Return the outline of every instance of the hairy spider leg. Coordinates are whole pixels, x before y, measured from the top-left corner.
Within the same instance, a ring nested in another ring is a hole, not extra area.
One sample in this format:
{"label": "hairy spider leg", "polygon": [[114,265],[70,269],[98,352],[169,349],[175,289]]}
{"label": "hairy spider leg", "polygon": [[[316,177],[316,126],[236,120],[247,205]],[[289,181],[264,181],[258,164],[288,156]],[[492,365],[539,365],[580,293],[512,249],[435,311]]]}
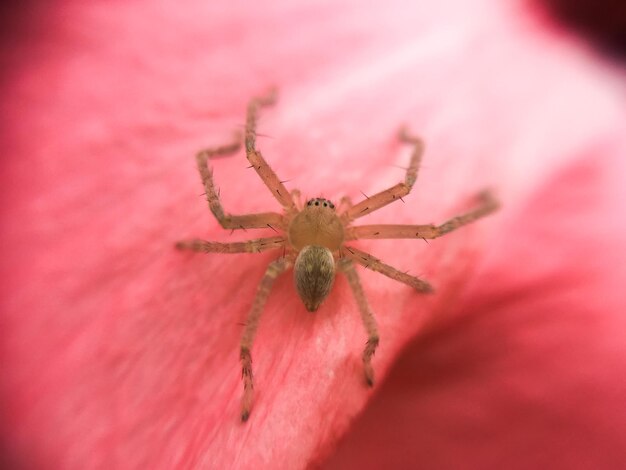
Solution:
{"label": "hairy spider leg", "polygon": [[285,246],[285,238],[278,236],[264,238],[254,239],[242,242],[223,243],[201,240],[197,239],[180,241],[176,243],[176,248],[180,250],[190,250],[195,252],[216,253],[257,253]]}
{"label": "hairy spider leg", "polygon": [[384,275],[392,279],[406,284],[420,292],[425,293],[429,293],[433,291],[432,287],[428,282],[400,271],[391,266],[384,263],[370,254],[350,246],[344,246],[342,252],[345,256],[366,268]]}
{"label": "hairy spider leg", "polygon": [[363,290],[360,280],[351,260],[344,258],[338,262],[340,268],[346,276],[355,297],[368,338],[362,357],[366,382],[369,386],[373,386],[374,382],[374,372],[371,361],[379,342],[379,336],[376,321]]}
{"label": "hairy spider leg", "polygon": [[248,103],[245,136],[245,141],[246,155],[251,165],[278,201],[286,210],[291,211],[295,210],[295,204],[289,192],[265,160],[260,152],[256,147],[256,126],[260,108],[274,104],[276,100],[276,91],[273,91],[266,96],[254,98]]}
{"label": "hairy spider leg", "polygon": [[480,204],[474,209],[464,214],[452,218],[442,224],[437,226],[432,224],[424,225],[366,225],[350,227],[346,229],[346,240],[369,239],[391,239],[410,238],[433,239],[442,236],[489,214],[495,211],[500,206],[491,193],[484,191],[477,195]]}
{"label": "hairy spider leg", "polygon": [[414,145],[409,166],[406,171],[405,181],[397,184],[366,199],[350,207],[342,214],[342,219],[347,223],[357,218],[364,216],[385,206],[409,194],[416,180],[424,148],[423,141],[419,138],[410,136],[404,128],[399,133],[399,139],[403,142],[409,143]]}
{"label": "hairy spider leg", "polygon": [[251,409],[253,397],[253,379],[251,350],[254,338],[263,309],[276,279],[281,274],[293,264],[285,258],[281,258],[270,263],[258,287],[256,296],[247,317],[246,323],[240,346],[240,358],[242,365],[242,377],[244,389],[244,393],[242,401],[241,419],[244,423],[249,417]]}
{"label": "hairy spider leg", "polygon": [[253,214],[233,215],[225,212],[220,200],[219,193],[216,189],[213,180],[213,171],[208,165],[208,160],[216,157],[229,155],[237,151],[241,146],[241,137],[238,133],[236,139],[230,144],[203,150],[196,155],[197,166],[204,186],[208,204],[211,211],[221,226],[226,229],[240,229],[255,228],[282,227],[284,222],[282,214],[270,212]]}

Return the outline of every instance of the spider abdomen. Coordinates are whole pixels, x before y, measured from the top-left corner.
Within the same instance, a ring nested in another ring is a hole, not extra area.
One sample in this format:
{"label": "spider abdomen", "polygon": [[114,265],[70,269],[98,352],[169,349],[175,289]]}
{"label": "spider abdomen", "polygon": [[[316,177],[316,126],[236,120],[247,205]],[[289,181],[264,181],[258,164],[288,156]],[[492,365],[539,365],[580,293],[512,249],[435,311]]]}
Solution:
{"label": "spider abdomen", "polygon": [[299,252],[294,265],[294,279],[297,291],[308,311],[313,312],[317,310],[321,304],[329,294],[333,284],[335,276],[335,264],[333,256],[329,249],[321,246],[306,246]]}
{"label": "spider abdomen", "polygon": [[307,246],[316,246],[328,248],[331,252],[339,250],[344,240],[344,230],[343,225],[333,209],[329,207],[322,207],[308,206],[296,215],[291,222],[288,230],[290,243],[298,251]]}

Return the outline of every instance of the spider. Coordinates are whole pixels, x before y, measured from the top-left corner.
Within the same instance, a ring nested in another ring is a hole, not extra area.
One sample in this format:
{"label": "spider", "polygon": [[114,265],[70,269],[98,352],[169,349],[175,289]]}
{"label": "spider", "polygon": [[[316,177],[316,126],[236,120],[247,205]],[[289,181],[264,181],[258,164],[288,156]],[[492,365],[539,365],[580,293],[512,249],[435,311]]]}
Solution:
{"label": "spider", "polygon": [[408,195],[415,183],[424,145],[421,140],[401,129],[399,138],[414,147],[404,181],[354,204],[345,196],[336,207],[330,200],[320,197],[309,200],[303,205],[298,189],[289,192],[263,157],[256,145],[256,126],[260,108],[274,104],[277,95],[274,91],[264,96],[254,98],[248,103],[245,130],[245,148],[248,161],[283,208],[282,213],[275,212],[235,215],[225,212],[214,184],[212,170],[208,165],[208,159],[232,154],[241,147],[241,137],[227,145],[201,151],[195,156],[210,210],[224,229],[272,228],[280,235],[239,242],[223,243],[195,239],[177,242],[176,247],[181,250],[210,253],[255,253],[281,249],[282,255],[270,263],[261,281],[248,315],[240,345],[240,357],[242,368],[243,393],[241,416],[243,422],[248,421],[253,401],[253,379],[251,349],[262,311],[277,277],[293,267],[295,287],[307,310],[314,313],[330,293],[337,269],[346,276],[357,303],[368,338],[362,356],[366,384],[374,385],[374,372],[371,361],[379,342],[379,333],[374,315],[367,300],[355,267],[358,264],[412,287],[422,294],[434,291],[428,282],[400,271],[347,243],[360,239],[435,239],[486,215],[497,209],[498,204],[488,191],[484,191],[478,195],[479,204],[475,209],[451,219],[440,225],[351,225],[354,221]]}

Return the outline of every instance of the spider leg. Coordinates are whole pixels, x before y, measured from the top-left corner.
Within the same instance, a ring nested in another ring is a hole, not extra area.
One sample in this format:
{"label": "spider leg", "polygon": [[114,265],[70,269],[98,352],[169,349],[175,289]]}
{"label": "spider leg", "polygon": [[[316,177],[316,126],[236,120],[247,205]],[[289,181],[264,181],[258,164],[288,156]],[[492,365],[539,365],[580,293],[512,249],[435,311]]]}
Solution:
{"label": "spider leg", "polygon": [[290,194],[278,177],[265,160],[260,152],[256,147],[256,127],[260,107],[272,105],[276,99],[276,92],[273,91],[265,97],[253,98],[248,105],[247,112],[245,136],[245,145],[247,158],[252,166],[280,204],[287,210],[291,210],[295,209],[294,202]]}
{"label": "spider leg", "polygon": [[476,208],[464,214],[452,218],[438,226],[430,224],[426,225],[366,225],[346,228],[346,240],[367,239],[389,239],[410,238],[433,239],[442,236],[489,214],[495,211],[499,206],[497,201],[488,191],[483,191],[478,196],[480,203]]}
{"label": "spider leg", "polygon": [[348,259],[343,258],[339,263],[340,269],[342,269],[347,278],[359,308],[360,314],[368,336],[368,339],[362,357],[366,382],[371,387],[374,382],[374,372],[371,361],[379,342],[379,336],[376,321],[373,313],[366,298],[359,278],[353,263]]}
{"label": "spider leg", "polygon": [[255,253],[278,248],[283,247],[286,241],[282,236],[265,238],[255,239],[243,242],[223,243],[200,240],[197,239],[180,241],[175,244],[176,248],[180,250],[189,250],[197,252],[214,253]]}
{"label": "spider leg", "polygon": [[225,145],[200,151],[196,156],[197,166],[204,186],[208,204],[211,211],[217,220],[223,228],[230,229],[262,228],[271,227],[281,227],[283,223],[283,218],[281,214],[275,213],[266,213],[235,215],[225,213],[220,201],[219,193],[216,189],[213,180],[213,174],[212,170],[208,165],[208,160],[212,158],[229,155],[237,151],[241,146],[241,138],[237,134],[237,138],[230,144]]}
{"label": "spider leg", "polygon": [[345,251],[342,251],[346,257],[367,268],[384,275],[390,278],[408,285],[420,292],[425,293],[429,293],[434,291],[429,283],[414,276],[412,276],[398,270],[367,253],[350,246],[344,246]]}
{"label": "spider leg", "polygon": [[240,345],[240,358],[242,365],[242,377],[244,388],[244,392],[242,404],[241,420],[245,422],[248,418],[251,410],[253,395],[253,379],[251,349],[260,318],[262,312],[275,280],[281,274],[292,264],[283,257],[270,263],[258,287],[257,293],[251,308],[248,314],[244,331]]}
{"label": "spider leg", "polygon": [[414,149],[411,158],[409,166],[406,171],[405,181],[397,184],[366,199],[348,208],[342,215],[344,221],[349,222],[359,217],[361,217],[381,208],[409,194],[416,180],[419,167],[424,147],[423,141],[420,138],[409,136],[405,129],[401,129],[399,136],[400,140],[404,142],[414,144]]}

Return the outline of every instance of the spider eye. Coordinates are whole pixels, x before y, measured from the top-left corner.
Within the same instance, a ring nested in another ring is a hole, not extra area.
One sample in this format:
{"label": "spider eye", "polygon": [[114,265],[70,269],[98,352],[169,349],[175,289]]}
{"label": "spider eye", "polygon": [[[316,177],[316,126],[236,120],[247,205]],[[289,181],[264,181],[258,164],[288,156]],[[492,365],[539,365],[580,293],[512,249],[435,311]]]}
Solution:
{"label": "spider eye", "polygon": [[325,207],[327,207],[328,206],[326,202],[324,202],[323,205]]}
{"label": "spider eye", "polygon": [[336,208],[335,207],[333,203],[329,203],[329,207],[332,209]]}
{"label": "spider eye", "polygon": [[319,206],[319,201],[315,201],[315,205],[318,206]]}
{"label": "spider eye", "polygon": [[310,206],[312,205],[312,201],[311,200],[307,202],[307,205]]}

